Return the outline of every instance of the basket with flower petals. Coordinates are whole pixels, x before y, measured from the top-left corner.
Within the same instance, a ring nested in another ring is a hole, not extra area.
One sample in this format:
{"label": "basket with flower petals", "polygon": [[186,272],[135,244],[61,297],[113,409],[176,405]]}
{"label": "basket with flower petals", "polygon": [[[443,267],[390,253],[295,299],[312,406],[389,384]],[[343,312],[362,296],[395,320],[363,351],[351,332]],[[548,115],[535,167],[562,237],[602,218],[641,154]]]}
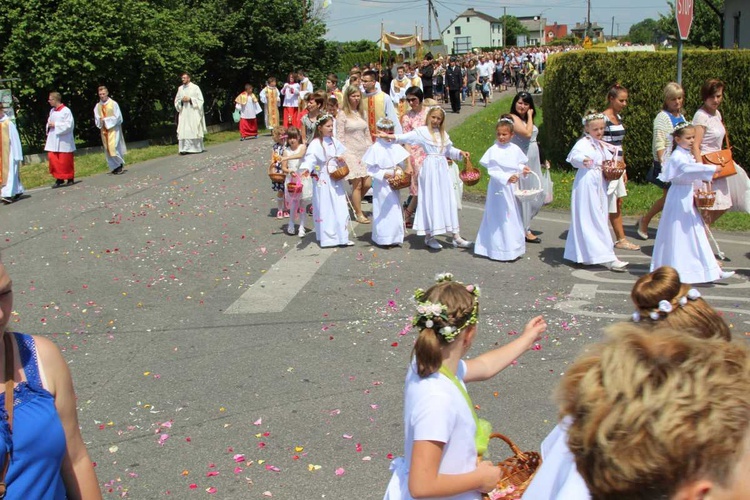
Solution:
{"label": "basket with flower petals", "polygon": [[711,183],[704,183],[703,189],[697,189],[694,193],[694,197],[695,205],[700,209],[708,209],[712,208],[715,202],[716,198],[716,192],[711,189]]}
{"label": "basket with flower petals", "polygon": [[541,180],[537,174],[533,171],[529,171],[529,174],[532,175],[536,179],[538,187],[533,189],[517,189],[513,192],[515,196],[520,202],[531,201],[537,198],[543,191]]}
{"label": "basket with flower petals", "polygon": [[515,500],[521,498],[526,490],[542,462],[542,458],[538,452],[530,451],[524,452],[507,437],[502,434],[496,433],[490,434],[490,439],[502,439],[511,449],[514,455],[496,464],[501,469],[501,478],[498,483],[497,488],[484,496],[484,500],[510,499]]}
{"label": "basket with flower petals", "polygon": [[388,179],[388,183],[392,189],[397,190],[409,187],[411,184],[411,174],[404,172],[401,168],[396,168],[392,177]]}
{"label": "basket with flower petals", "polygon": [[468,158],[464,158],[464,169],[459,173],[459,177],[465,185],[472,186],[477,184],[481,178],[481,171],[473,166],[471,162]]}
{"label": "basket with flower petals", "polygon": [[626,171],[625,163],[621,161],[608,160],[603,163],[601,170],[604,177],[607,182],[612,181],[620,179]]}

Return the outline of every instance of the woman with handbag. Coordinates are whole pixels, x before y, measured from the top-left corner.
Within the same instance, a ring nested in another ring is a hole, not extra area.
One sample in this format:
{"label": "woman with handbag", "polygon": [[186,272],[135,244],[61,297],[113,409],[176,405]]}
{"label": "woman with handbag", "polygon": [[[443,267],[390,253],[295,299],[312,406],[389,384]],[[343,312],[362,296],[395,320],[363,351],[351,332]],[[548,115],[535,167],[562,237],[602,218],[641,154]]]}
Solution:
{"label": "woman with handbag", "polygon": [[0,455],[0,498],[50,500],[63,498],[95,500],[102,498],[94,468],[82,438],[77,418],[76,399],[69,369],[58,348],[47,338],[6,331],[13,307],[12,282],[6,269],[0,260],[0,360],[5,376],[5,389],[0,406],[0,437],[2,441]]}
{"label": "woman with handbag", "polygon": [[[728,153],[732,171],[735,172],[730,149],[723,150],[724,141],[726,136],[728,146],[728,137],[719,108],[723,99],[724,83],[717,79],[708,79],[701,88],[701,97],[704,103],[696,112],[693,118],[693,124],[695,128],[695,141],[693,145],[692,152],[695,159],[704,163],[722,162],[717,158]],[[712,184],[712,188],[717,193],[713,207],[704,209],[702,212],[705,223],[710,226],[733,205],[726,176],[719,172]]]}
{"label": "woman with handbag", "polygon": [[684,91],[678,83],[670,82],[664,87],[664,101],[663,108],[654,119],[652,148],[653,156],[653,164],[646,176],[647,180],[663,190],[663,194],[661,198],[655,201],[647,213],[636,222],[635,228],[639,237],[644,240],[648,240],[648,226],[653,217],[662,211],[666,200],[668,185],[664,183],[658,178],[662,168],[662,160],[667,149],[670,135],[678,124],[686,121],[683,115]]}

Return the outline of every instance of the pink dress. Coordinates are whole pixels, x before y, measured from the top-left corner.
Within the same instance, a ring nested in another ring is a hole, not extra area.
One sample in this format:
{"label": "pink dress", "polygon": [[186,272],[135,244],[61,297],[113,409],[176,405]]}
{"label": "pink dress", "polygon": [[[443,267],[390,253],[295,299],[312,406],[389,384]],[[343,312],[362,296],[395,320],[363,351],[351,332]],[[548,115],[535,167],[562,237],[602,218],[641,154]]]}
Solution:
{"label": "pink dress", "polygon": [[[411,145],[412,154],[411,155],[411,161],[413,172],[411,179],[410,194],[413,196],[418,194],[418,179],[420,170],[426,156],[425,152],[421,146]],[[425,124],[427,109],[424,105],[422,109],[418,114],[411,110],[402,116],[401,122],[404,133],[408,133]]]}
{"label": "pink dress", "polygon": [[342,110],[336,115],[336,138],[346,147],[346,151],[343,155],[349,169],[349,173],[346,178],[347,180],[368,177],[367,168],[361,161],[364,154],[372,144],[372,140],[369,131],[368,123],[358,114],[347,114]]}

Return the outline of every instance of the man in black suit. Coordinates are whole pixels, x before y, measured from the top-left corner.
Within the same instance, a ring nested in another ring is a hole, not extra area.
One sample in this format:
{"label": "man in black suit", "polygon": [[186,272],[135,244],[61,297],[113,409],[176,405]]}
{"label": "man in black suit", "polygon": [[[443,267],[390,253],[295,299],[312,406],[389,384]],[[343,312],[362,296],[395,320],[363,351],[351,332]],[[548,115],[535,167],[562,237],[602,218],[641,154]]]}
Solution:
{"label": "man in black suit", "polygon": [[446,69],[445,78],[445,82],[449,95],[450,102],[453,113],[460,113],[461,103],[461,91],[463,80],[461,69],[456,62],[457,60],[455,56],[451,56],[448,68]]}

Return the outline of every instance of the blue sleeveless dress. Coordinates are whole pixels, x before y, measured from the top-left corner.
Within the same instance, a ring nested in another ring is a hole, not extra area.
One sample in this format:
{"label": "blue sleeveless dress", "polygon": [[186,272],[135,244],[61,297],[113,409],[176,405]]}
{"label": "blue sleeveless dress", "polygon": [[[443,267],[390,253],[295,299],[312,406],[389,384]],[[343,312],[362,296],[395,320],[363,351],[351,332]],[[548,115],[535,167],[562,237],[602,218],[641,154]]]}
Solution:
{"label": "blue sleeveless dress", "polygon": [[64,431],[54,403],[54,397],[42,386],[35,343],[32,337],[24,334],[14,333],[22,365],[27,381],[21,383],[14,389],[14,411],[12,443],[10,437],[6,416],[4,391],[0,390],[0,471],[5,463],[5,451],[11,450],[11,461],[6,477],[7,491],[5,499],[9,500],[24,499],[55,500],[67,498],[61,472],[61,465],[66,452],[66,441]]}

